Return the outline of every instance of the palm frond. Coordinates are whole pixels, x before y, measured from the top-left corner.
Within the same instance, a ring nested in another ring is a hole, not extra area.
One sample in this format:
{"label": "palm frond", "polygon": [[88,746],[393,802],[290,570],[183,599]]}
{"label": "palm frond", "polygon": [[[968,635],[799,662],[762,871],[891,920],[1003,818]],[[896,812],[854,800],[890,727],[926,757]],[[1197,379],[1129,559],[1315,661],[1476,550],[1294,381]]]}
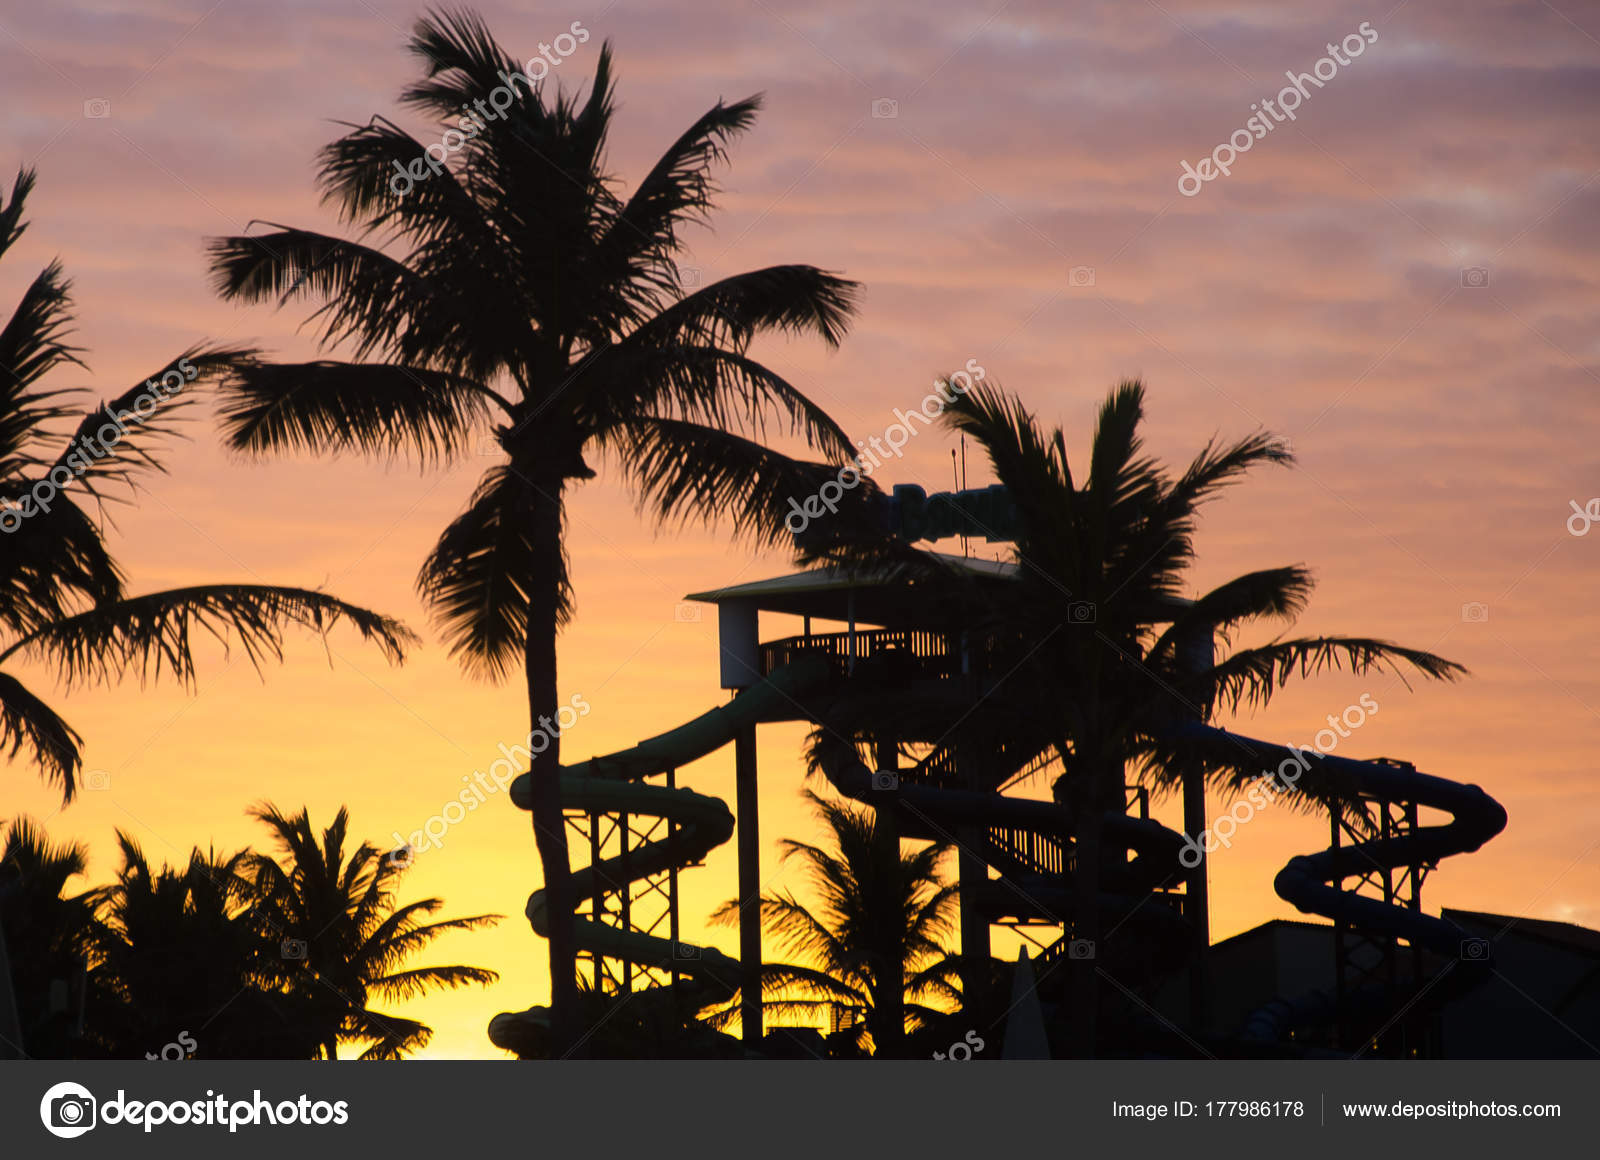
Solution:
{"label": "palm frond", "polygon": [[813,334],[835,348],[842,341],[859,298],[860,284],[808,265],[790,264],[753,270],[711,283],[683,297],[640,326],[633,338],[644,344],[710,346],[743,353],[756,334],[772,330],[794,335]]}
{"label": "palm frond", "polygon": [[404,661],[405,649],[419,638],[398,621],[312,590],[258,585],[206,585],[128,597],[42,626],[0,654],[0,663],[15,653],[51,662],[69,685],[113,682],[133,672],[146,681],[166,672],[189,688],[197,677],[193,647],[196,630],[204,631],[225,646],[235,639],[258,671],[265,659],[281,660],[284,629],[300,627],[324,636],[341,621],[351,624],[365,640],[376,644],[392,664]]}
{"label": "palm frond", "polygon": [[829,458],[844,464],[857,458],[857,450],[844,430],[820,407],[787,380],[748,356],[713,346],[645,344],[630,337],[586,360],[575,374],[572,389],[581,401],[576,408],[579,420],[592,430],[603,431],[625,424],[643,413],[668,415],[761,438],[766,435],[769,415],[774,412],[788,434],[798,434]]}
{"label": "palm frond", "polygon": [[[597,437],[638,487],[641,507],[663,524],[731,519],[733,534],[763,544],[780,543],[791,531],[785,522],[840,474],[836,466],[793,459],[753,441],[717,429],[682,420],[642,416]],[[873,488],[869,481],[863,481],[857,492]]]}
{"label": "palm frond", "polygon": [[[662,292],[677,291],[679,283],[673,257],[679,247],[679,228],[687,222],[704,222],[717,191],[710,175],[713,167],[725,161],[728,141],[752,126],[762,101],[758,95],[728,105],[720,101],[700,117],[665,151],[615,217],[598,245],[598,262],[609,277],[622,284]],[[634,289],[631,296],[642,309],[654,305],[654,295]]]}
{"label": "palm frond", "polygon": [[63,801],[70,801],[76,794],[83,738],[48,706],[13,676],[0,671],[0,748],[13,758],[26,748],[32,761],[39,766],[47,781],[62,786]]}
{"label": "palm frond", "polygon": [[484,388],[471,380],[445,372],[397,365],[324,361],[302,364],[267,364],[252,361],[238,365],[223,390],[223,427],[229,442],[236,449],[256,454],[301,450],[324,452],[355,451],[383,456],[413,453],[425,461],[457,455],[487,413]]}
{"label": "palm frond", "polygon": [[361,361],[376,352],[390,361],[409,362],[420,355],[411,339],[418,326],[437,328],[448,322],[464,342],[473,316],[450,295],[436,292],[435,286],[400,261],[374,247],[311,231],[282,227],[269,233],[208,239],[214,289],[224,298],[244,302],[275,301],[279,308],[298,298],[315,298],[323,303],[308,319],[321,325],[321,341],[331,346],[350,338],[354,358]]}
{"label": "palm frond", "polygon": [[570,616],[571,594],[563,552],[552,562],[535,540],[532,526],[533,486],[506,466],[496,466],[485,474],[466,511],[444,531],[418,576],[417,587],[445,631],[453,654],[477,675],[500,681],[521,663],[529,614],[529,586],[533,583],[547,584],[559,594],[561,624]]}
{"label": "palm frond", "polygon": [[195,401],[191,386],[214,381],[253,360],[256,352],[246,348],[194,346],[190,348],[141,383],[86,412],[51,468],[70,471],[87,492],[101,502],[104,498],[96,485],[100,481],[120,483],[132,490],[137,469],[166,471],[154,452],[155,440],[174,434],[174,421],[181,409]]}
{"label": "palm frond", "polygon": [[0,622],[19,638],[80,609],[85,602],[106,603],[119,599],[123,593],[124,576],[108,552],[101,527],[66,495],[56,494],[46,509],[33,508],[5,538],[7,551],[0,553]]}
{"label": "palm frond", "polygon": [[488,969],[458,965],[419,968],[397,972],[370,980],[368,985],[372,992],[384,999],[396,1001],[420,997],[435,989],[453,989],[473,985],[487,986],[499,981],[499,973]]}
{"label": "palm frond", "polygon": [[60,400],[75,392],[37,389],[33,385],[52,369],[68,362],[83,366],[78,349],[65,343],[72,319],[70,284],[59,261],[53,261],[31,281],[0,334],[0,480],[31,472],[49,462],[31,450],[31,444],[47,437],[50,425],[72,413]]}
{"label": "palm frond", "polygon": [[1468,674],[1463,666],[1427,651],[1404,647],[1389,641],[1372,638],[1329,636],[1275,641],[1259,647],[1240,649],[1191,682],[1206,701],[1214,700],[1234,711],[1242,704],[1254,708],[1265,707],[1275,693],[1295,677],[1308,677],[1327,671],[1347,670],[1355,675],[1389,670],[1404,682],[1407,667],[1430,679],[1453,681]]}
{"label": "palm frond", "polygon": [[1153,660],[1165,657],[1185,635],[1198,629],[1209,628],[1226,635],[1231,627],[1245,621],[1267,617],[1293,618],[1304,610],[1314,585],[1311,573],[1301,565],[1252,571],[1228,581],[1195,600],[1152,645],[1149,655]]}

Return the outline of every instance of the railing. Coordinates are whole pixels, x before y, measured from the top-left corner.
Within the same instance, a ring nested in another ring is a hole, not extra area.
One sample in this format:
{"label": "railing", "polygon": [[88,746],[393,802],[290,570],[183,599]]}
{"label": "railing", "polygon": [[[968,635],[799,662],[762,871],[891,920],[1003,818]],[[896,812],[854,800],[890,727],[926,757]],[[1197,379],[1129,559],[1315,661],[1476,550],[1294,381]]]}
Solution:
{"label": "railing", "polygon": [[760,673],[764,677],[781,667],[803,657],[821,655],[828,660],[837,677],[849,675],[852,659],[857,664],[868,660],[893,666],[897,671],[894,675],[908,677],[948,678],[960,672],[959,657],[945,634],[919,629],[875,629],[791,637],[764,643],[759,646]]}
{"label": "railing", "polygon": [[1059,838],[1033,830],[1008,827],[992,827],[987,831],[991,843],[1015,861],[1037,874],[1052,876],[1059,876],[1069,871],[1071,860],[1065,845]]}
{"label": "railing", "polygon": [[[1048,747],[1038,752],[1021,753],[1018,744],[1003,742],[994,756],[995,760],[987,763],[990,777],[981,788],[998,792],[1022,778],[1050,764],[1055,758],[1054,748]],[[971,788],[968,782],[960,773],[955,749],[948,744],[941,744],[909,769],[900,771],[900,777],[906,781],[938,788],[961,789]]]}

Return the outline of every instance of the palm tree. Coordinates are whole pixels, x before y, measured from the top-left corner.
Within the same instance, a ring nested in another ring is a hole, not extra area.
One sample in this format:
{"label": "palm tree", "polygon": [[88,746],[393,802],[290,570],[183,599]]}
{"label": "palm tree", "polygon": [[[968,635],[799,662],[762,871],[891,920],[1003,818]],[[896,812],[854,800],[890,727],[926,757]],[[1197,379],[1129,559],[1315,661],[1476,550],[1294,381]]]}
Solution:
{"label": "palm tree", "polygon": [[[1247,572],[1188,602],[1197,515],[1202,505],[1257,466],[1293,462],[1282,442],[1262,432],[1228,444],[1212,440],[1176,478],[1141,450],[1145,389],[1127,381],[1110,394],[1100,411],[1086,472],[1074,472],[1061,428],[1045,430],[1019,400],[986,383],[957,396],[945,413],[947,424],[980,444],[1014,505],[1016,579],[999,600],[960,580],[921,553],[846,528],[809,549],[814,556],[913,568],[948,591],[958,623],[995,641],[992,670],[1007,676],[962,722],[963,731],[989,736],[1027,737],[1061,763],[1053,794],[1075,817],[1074,937],[1099,941],[1101,885],[1110,867],[1100,845],[1101,817],[1124,808],[1124,783],[1130,772],[1163,789],[1185,789],[1186,829],[1197,836],[1204,827],[1203,789],[1206,782],[1235,793],[1263,774],[1259,757],[1243,745],[1184,737],[1175,725],[1207,718],[1216,707],[1265,706],[1290,679],[1345,667],[1355,674],[1409,668],[1429,678],[1454,680],[1466,670],[1434,654],[1366,636],[1278,638],[1216,658],[1212,639],[1228,646],[1239,630],[1264,619],[1292,620],[1305,606],[1314,585],[1309,571],[1298,565]],[[1070,961],[1075,1053],[1086,1056],[1094,1050],[1099,983],[1093,958]],[[1339,804],[1343,789],[1311,776],[1285,788],[1303,804]],[[872,721],[858,720],[829,723],[863,741]],[[1191,887],[1203,887],[1204,863],[1190,877]],[[869,713],[881,716],[886,705],[876,700]]]}
{"label": "palm tree", "polygon": [[[82,736],[5,666],[30,660],[51,666],[66,686],[113,682],[132,672],[145,679],[166,674],[191,687],[197,671],[190,641],[195,632],[238,641],[253,664],[281,656],[282,630],[292,624],[322,633],[346,619],[396,663],[413,637],[402,624],[313,590],[262,585],[218,584],[131,595],[105,540],[103,527],[68,494],[74,484],[103,508],[108,484],[134,487],[141,470],[161,470],[157,443],[172,432],[172,416],[193,394],[170,397],[186,385],[211,379],[246,356],[240,351],[216,347],[191,349],[146,382],[80,414],[68,401],[83,391],[41,387],[43,376],[64,364],[83,364],[65,340],[72,318],[70,284],[54,261],[33,279],[0,335],[0,530],[6,550],[0,553],[0,746],[12,757],[25,750],[47,780],[60,785],[65,801],[74,796],[82,763]],[[0,206],[0,258],[26,229],[21,216],[35,176],[24,169],[13,183],[9,203]],[[69,435],[57,427],[66,420],[77,420]]]}
{"label": "palm tree", "polygon": [[[493,417],[500,458],[485,471],[464,513],[443,532],[417,583],[468,671],[496,681],[521,668],[533,723],[556,717],[557,635],[574,611],[563,546],[567,488],[595,476],[589,457],[608,453],[659,521],[728,516],[735,531],[769,543],[782,539],[785,500],[814,494],[834,469],[790,459],[759,442],[771,417],[837,462],[855,456],[849,438],[817,405],[747,353],[755,335],[775,330],[839,343],[852,311],[857,285],[806,265],[751,270],[693,289],[677,265],[681,227],[707,217],[716,189],[711,176],[729,141],[752,124],[760,98],[716,104],[686,129],[625,199],[604,155],[614,107],[610,48],[601,48],[588,97],[514,84],[509,108],[492,99],[520,69],[474,13],[431,13],[417,23],[409,46],[425,75],[402,93],[401,104],[445,121],[460,145],[451,163],[402,190],[396,173],[425,157],[424,142],[382,117],[356,127],[323,150],[319,177],[325,197],[363,236],[359,241],[286,227],[212,242],[216,287],[231,301],[316,299],[325,346],[348,345],[350,360],[277,365],[241,358],[228,388],[227,437],[232,447],[254,453],[355,451],[436,459],[458,455]],[[533,822],[548,896],[550,965],[557,1044],[570,1041],[576,979],[569,869],[558,789],[559,736],[547,728],[552,744],[531,759]]]}
{"label": "palm tree", "polygon": [[490,926],[502,916],[486,915],[426,922],[443,904],[438,897],[397,905],[394,889],[406,863],[364,842],[347,854],[348,811],[342,808],[319,838],[305,809],[290,817],[268,803],[249,811],[271,829],[284,861],[256,853],[245,859],[256,897],[278,942],[291,993],[299,997],[316,1030],[314,1042],[326,1059],[336,1059],[339,1042],[367,1042],[362,1059],[396,1059],[427,1044],[433,1032],[426,1024],[373,1009],[373,1001],[413,998],[434,989],[495,982],[497,972],[461,965],[406,968],[404,962],[444,933]]}
{"label": "palm tree", "polygon": [[152,868],[136,840],[118,831],[122,865],[105,898],[104,920],[97,934],[94,976],[117,998],[114,1006],[89,1011],[91,1026],[117,1057],[138,1058],[163,1053],[174,1043],[202,1058],[310,1058],[318,1044],[305,1030],[308,1021],[303,1000],[287,992],[278,943],[262,923],[248,877],[249,851],[223,856],[194,849],[186,866]]}
{"label": "palm tree", "polygon": [[0,863],[0,987],[9,987],[18,1017],[18,1042],[8,1046],[33,1058],[69,1058],[81,1051],[84,1037],[75,1026],[74,1010],[81,1012],[88,1001],[89,969],[102,890],[92,889],[69,895],[68,885],[87,871],[87,849],[79,843],[52,846],[42,828],[28,818],[16,818],[8,827]]}
{"label": "palm tree", "polygon": [[[762,965],[763,1008],[782,1014],[816,1013],[838,1003],[865,1011],[861,1030],[870,1036],[876,1056],[890,1059],[900,1055],[908,1029],[915,1030],[939,1013],[930,1000],[958,1006],[961,995],[952,982],[957,962],[942,945],[952,930],[957,886],[944,882],[938,867],[953,845],[940,842],[905,851],[891,826],[881,825],[875,812],[832,801],[805,790],[826,831],[830,848],[789,839],[781,842],[782,858],[800,857],[821,904],[815,913],[787,892],[762,895],[761,922],[800,963]],[[706,1020],[720,1029],[737,1018],[741,1006],[737,996]],[[713,922],[735,926],[740,920],[740,902],[736,898],[725,903],[713,914]]]}

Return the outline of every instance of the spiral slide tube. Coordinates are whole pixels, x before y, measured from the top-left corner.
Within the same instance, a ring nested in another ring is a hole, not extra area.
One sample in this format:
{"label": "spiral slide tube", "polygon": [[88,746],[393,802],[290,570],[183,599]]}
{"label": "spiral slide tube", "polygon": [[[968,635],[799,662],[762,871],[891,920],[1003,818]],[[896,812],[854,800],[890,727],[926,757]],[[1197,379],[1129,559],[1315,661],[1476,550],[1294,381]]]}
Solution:
{"label": "spiral slide tube", "polygon": [[[904,780],[904,771],[895,771],[899,782],[892,794],[902,825],[926,838],[945,839],[958,828],[974,825],[1023,829],[1071,841],[1072,815],[1060,804],[989,793],[917,784]],[[1151,819],[1136,818],[1120,812],[1108,812],[1104,820],[1106,838],[1134,857],[1120,869],[1117,893],[1101,893],[1101,906],[1111,911],[1136,907],[1143,894],[1182,873],[1179,860],[1184,836]],[[1065,883],[1034,880],[1020,890],[987,889],[979,901],[995,913],[1021,917],[1044,911],[1062,915],[1074,904],[1070,889]],[[829,782],[843,795],[875,807],[885,806],[889,793],[873,788],[875,775],[848,746],[840,744],[822,752],[820,765]],[[1153,919],[1169,914],[1175,931],[1183,926],[1181,916],[1157,909],[1144,912]]]}
{"label": "spiral slide tube", "polygon": [[1277,768],[1287,761],[1301,761],[1322,779],[1347,793],[1360,792],[1387,803],[1414,803],[1451,814],[1448,823],[1421,827],[1409,835],[1369,840],[1291,859],[1275,878],[1276,893],[1304,913],[1315,914],[1367,930],[1405,939],[1449,958],[1458,955],[1464,934],[1454,923],[1340,889],[1341,880],[1371,871],[1434,864],[1446,857],[1474,852],[1504,829],[1508,819],[1505,809],[1481,788],[1422,773],[1409,766],[1323,755],[1243,737],[1205,725],[1183,725],[1173,732],[1178,739],[1245,745],[1260,758],[1264,768]]}
{"label": "spiral slide tube", "polygon": [[[1506,827],[1507,811],[1481,788],[1418,772],[1410,766],[1321,755],[1242,737],[1195,723],[1174,731],[1183,740],[1246,746],[1259,755],[1264,768],[1277,768],[1289,760],[1303,761],[1317,776],[1346,793],[1361,792],[1386,803],[1414,803],[1450,814],[1446,824],[1420,827],[1408,835],[1371,839],[1291,859],[1274,879],[1275,892],[1303,913],[1318,915],[1362,929],[1407,940],[1457,964],[1453,986],[1433,988],[1437,999],[1481,982],[1493,965],[1488,958],[1466,958],[1462,953],[1467,934],[1452,922],[1341,889],[1342,880],[1379,870],[1434,864],[1446,857],[1475,852]],[[1334,998],[1319,991],[1292,1000],[1276,999],[1254,1012],[1245,1024],[1246,1039],[1283,1040],[1289,1027],[1333,1015]],[[1345,997],[1351,1003],[1386,1002],[1385,994]]]}
{"label": "spiral slide tube", "polygon": [[[1403,939],[1462,964],[1460,986],[1472,986],[1491,967],[1489,961],[1460,959],[1465,933],[1452,922],[1341,889],[1342,880],[1376,870],[1434,864],[1446,857],[1474,852],[1504,829],[1508,818],[1503,807],[1479,787],[1421,773],[1408,766],[1322,755],[1243,737],[1204,725],[1188,724],[1174,728],[1173,739],[1214,745],[1246,745],[1267,769],[1292,760],[1305,763],[1326,784],[1347,794],[1361,793],[1388,803],[1414,803],[1450,814],[1450,821],[1394,837],[1380,837],[1291,859],[1275,879],[1276,892],[1303,912]],[[1068,837],[1068,818],[1064,809],[1051,803],[902,783],[894,793],[910,814],[950,826],[973,823],[1021,828]],[[1153,821],[1108,813],[1106,836],[1137,855],[1123,888],[1152,887],[1177,871],[1182,836]],[[836,789],[853,799],[881,806],[885,792],[874,789],[874,775],[847,746],[823,754],[822,768]],[[1314,1007],[1325,1006],[1329,997],[1318,994],[1290,1004],[1279,999],[1253,1016],[1246,1037],[1280,1039],[1290,1023],[1301,1021]],[[1065,910],[1072,903],[1065,883],[1054,888],[1041,884],[1020,892]],[[1124,897],[1104,894],[1101,906],[1125,905]],[[988,898],[1003,906],[1007,891],[988,891]]]}
{"label": "spiral slide tube", "polygon": [[[694,864],[732,836],[736,822],[725,802],[684,788],[642,784],[642,780],[696,760],[732,742],[742,729],[760,722],[795,717],[795,698],[826,681],[829,669],[823,658],[810,656],[783,667],[726,703],[679,727],[618,752],[561,768],[560,780],[562,808],[590,812],[639,814],[671,820],[669,836],[630,851],[625,860],[618,855],[577,871],[572,876],[574,899],[591,898],[598,878],[611,889],[665,870]],[[700,948],[586,919],[576,922],[577,947],[594,954],[676,972],[725,992],[740,984],[740,963],[714,948]],[[534,1007],[522,1012],[501,1014],[492,1019],[488,1033],[495,1044],[513,1050],[549,1029],[549,1008]],[[525,911],[535,932],[544,937],[549,931],[544,889],[530,895]],[[531,809],[531,779],[526,772],[512,783],[511,799],[519,808]]]}

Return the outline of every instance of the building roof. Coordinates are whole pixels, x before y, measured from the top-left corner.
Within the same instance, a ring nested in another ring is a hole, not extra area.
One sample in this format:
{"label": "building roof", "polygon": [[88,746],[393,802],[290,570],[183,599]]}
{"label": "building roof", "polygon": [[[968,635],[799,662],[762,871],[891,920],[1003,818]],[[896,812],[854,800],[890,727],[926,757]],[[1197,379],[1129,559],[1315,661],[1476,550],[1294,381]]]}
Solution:
{"label": "building roof", "polygon": [[[685,600],[716,604],[740,602],[753,605],[756,609],[840,621],[851,619],[852,605],[856,621],[893,626],[916,617],[915,585],[902,580],[897,569],[849,572],[835,567],[820,567],[777,577],[689,594]],[[950,567],[960,569],[979,581],[1004,582],[1016,576],[1015,563],[942,553],[929,553]]]}
{"label": "building roof", "polygon": [[[926,608],[917,598],[919,585],[914,581],[907,582],[899,570],[848,571],[830,566],[689,594],[684,600],[716,604],[743,603],[761,610],[839,621],[854,619],[859,623],[898,627],[922,622]],[[931,556],[979,582],[1001,584],[1017,577],[1017,564],[1007,561],[929,552]],[[1174,608],[1188,607],[1190,600],[1174,601]]]}
{"label": "building roof", "polygon": [[1279,930],[1302,929],[1331,933],[1334,929],[1332,923],[1287,919],[1270,919],[1250,928],[1236,933],[1212,944],[1213,950],[1232,944],[1260,938]]}
{"label": "building roof", "polygon": [[1472,924],[1495,928],[1498,932],[1526,935],[1557,943],[1589,955],[1600,955],[1600,931],[1570,923],[1523,917],[1518,917],[1446,908],[1442,912],[1443,917],[1461,924]]}

